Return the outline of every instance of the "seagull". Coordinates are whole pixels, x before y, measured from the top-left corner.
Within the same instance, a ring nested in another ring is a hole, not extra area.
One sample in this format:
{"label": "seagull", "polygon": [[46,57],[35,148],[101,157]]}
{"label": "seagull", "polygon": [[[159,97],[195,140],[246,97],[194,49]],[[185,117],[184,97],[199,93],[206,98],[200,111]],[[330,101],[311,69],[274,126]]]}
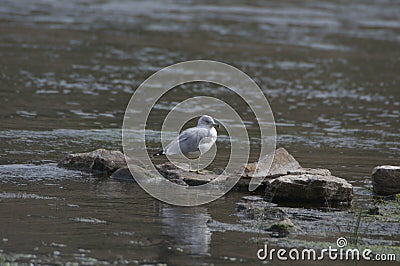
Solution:
{"label": "seagull", "polygon": [[208,151],[216,141],[217,137],[217,132],[216,130],[219,126],[212,117],[207,115],[200,116],[200,118],[196,127],[189,128],[180,133],[180,135],[166,146],[164,150],[161,150],[153,155],[153,157],[164,155],[177,155],[181,153],[189,159],[196,159],[197,157],[197,170],[193,171],[191,168],[190,160],[189,161],[189,172],[193,172],[200,173],[199,168],[199,160],[200,156]]}

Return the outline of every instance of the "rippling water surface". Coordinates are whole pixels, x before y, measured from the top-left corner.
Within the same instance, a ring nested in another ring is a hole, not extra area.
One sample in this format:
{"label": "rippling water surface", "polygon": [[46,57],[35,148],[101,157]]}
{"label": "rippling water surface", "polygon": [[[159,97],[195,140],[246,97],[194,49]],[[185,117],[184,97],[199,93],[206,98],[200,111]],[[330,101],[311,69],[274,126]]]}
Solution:
{"label": "rippling water surface", "polygon": [[[0,214],[0,249],[6,254],[17,254],[19,261],[53,262],[114,263],[224,264],[235,263],[256,264],[256,244],[250,240],[255,235],[251,233],[213,232],[206,224],[211,219],[235,224],[235,204],[243,194],[233,192],[212,204],[190,209],[173,207],[154,200],[134,184],[92,179],[88,174],[58,169],[54,163],[68,153],[86,151],[98,148],[121,149],[121,127],[125,108],[136,87],[154,72],[169,64],[192,59],[211,59],[231,64],[244,71],[258,83],[269,100],[277,123],[278,145],[287,148],[304,166],[330,168],[334,174],[345,178],[355,186],[355,205],[370,197],[368,176],[375,165],[398,164],[400,153],[400,4],[394,1],[221,1],[200,4],[194,1],[149,1],[107,0],[99,1],[3,0],[0,9]],[[230,99],[233,107],[239,111],[248,126],[254,151],[259,141],[255,120],[250,110],[223,88],[201,83],[181,87],[166,95],[156,106],[149,124],[149,150],[159,147],[159,121],[178,102],[198,94]],[[223,135],[217,145],[221,158],[229,152],[229,142]],[[215,161],[212,167],[221,167],[225,163],[223,159]]]}

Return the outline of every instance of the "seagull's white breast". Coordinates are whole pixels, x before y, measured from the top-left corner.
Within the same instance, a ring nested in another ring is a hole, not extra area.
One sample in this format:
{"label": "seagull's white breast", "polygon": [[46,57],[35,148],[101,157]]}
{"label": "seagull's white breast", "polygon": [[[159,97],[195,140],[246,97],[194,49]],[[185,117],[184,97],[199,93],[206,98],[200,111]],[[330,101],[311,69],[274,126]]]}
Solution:
{"label": "seagull's white breast", "polygon": [[211,128],[207,137],[204,138],[200,141],[199,146],[200,153],[203,154],[210,150],[212,146],[216,141],[217,137],[217,132],[215,128]]}

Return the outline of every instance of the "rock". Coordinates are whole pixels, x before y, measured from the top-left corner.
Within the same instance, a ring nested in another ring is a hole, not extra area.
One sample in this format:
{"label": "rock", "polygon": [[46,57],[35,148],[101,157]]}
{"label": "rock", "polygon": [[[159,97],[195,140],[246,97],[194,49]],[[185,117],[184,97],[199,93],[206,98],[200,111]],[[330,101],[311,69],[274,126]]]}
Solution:
{"label": "rock", "polygon": [[173,163],[167,162],[162,164],[156,165],[157,170],[166,178],[173,182],[183,185],[183,184],[191,186],[196,186],[205,184],[217,178],[222,181],[227,178],[230,176],[224,175],[218,175],[211,171],[205,170],[201,170],[201,174],[197,174],[196,172],[190,172],[186,170],[176,167]]}
{"label": "rock", "polygon": [[193,178],[192,183],[194,185],[199,185],[204,184],[210,181],[203,177],[201,177],[197,179],[194,175],[198,175],[195,173],[191,173],[182,169],[177,168],[175,165],[170,162],[167,162],[162,164],[156,165],[156,168],[160,173],[162,175],[166,178],[172,182],[183,185],[189,185],[184,181],[184,177],[186,177],[190,176],[189,181]]}
{"label": "rock", "polygon": [[330,170],[326,169],[318,168],[315,169],[311,168],[300,168],[302,169],[292,170],[287,171],[287,174],[290,175],[301,175],[305,174],[318,175],[327,176],[331,176],[331,174]]}
{"label": "rock", "polygon": [[263,203],[264,199],[262,197],[253,195],[249,195],[251,196],[243,196],[242,199],[244,202],[258,202],[262,201]]}
{"label": "rock", "polygon": [[[176,166],[169,162],[167,162],[162,164],[156,165],[156,169],[160,172],[160,174],[170,181],[180,185],[189,186],[187,185],[194,186],[201,185],[209,182],[219,176],[210,171],[205,171],[205,174],[198,174],[194,172],[189,172],[176,167]],[[124,167],[115,171],[111,176],[111,178],[121,180],[125,180],[134,179],[128,167]],[[151,173],[151,171],[142,166],[136,162],[133,161],[133,166],[131,163],[130,167],[133,168],[136,173],[140,175],[149,174]]]}
{"label": "rock", "polygon": [[372,181],[374,192],[379,195],[388,195],[400,193],[400,166],[382,165],[384,166],[378,166],[373,169],[372,174]]}
{"label": "rock", "polygon": [[288,235],[290,231],[297,228],[292,221],[288,218],[286,213],[279,207],[274,203],[269,202],[259,197],[255,196],[245,196],[247,197],[242,197],[242,201],[237,203],[236,206],[237,216],[241,218],[246,227],[255,229],[259,231],[262,229],[271,233],[271,236],[276,237],[284,237]]}
{"label": "rock", "polygon": [[117,180],[126,181],[134,181],[134,179],[128,167],[123,167],[125,168],[121,168],[115,171],[115,172],[109,177]]}
{"label": "rock", "polygon": [[[250,163],[244,166],[244,171],[242,176],[250,178],[254,176],[261,177],[267,177],[272,178],[281,176],[286,174],[290,171],[294,171],[298,170],[302,168],[298,161],[285,149],[281,147],[281,148],[276,149],[275,153],[267,155],[258,162],[254,163]],[[271,166],[269,170],[267,169],[271,160],[272,162]],[[255,172],[258,165],[259,169],[257,173]]]}
{"label": "rock", "polygon": [[[266,186],[271,179],[287,175],[302,175],[306,174],[327,176],[331,176],[331,172],[327,169],[302,168],[298,161],[284,148],[278,148],[275,152],[272,160],[272,155],[268,155],[263,158],[258,162],[254,163],[249,163],[240,170],[244,170],[242,177],[239,181],[236,186],[241,187],[248,187],[251,177],[256,176],[266,177],[259,188],[259,190]],[[268,172],[267,170],[268,162],[273,160],[270,168]],[[256,173],[255,173],[257,165],[260,165],[260,170]]]}
{"label": "rock", "polygon": [[262,198],[257,196],[243,196],[241,202],[236,203],[236,210],[239,216],[245,217],[247,219],[257,220],[266,222],[277,221],[283,219],[286,215],[277,205],[277,204],[266,201]]}
{"label": "rock", "polygon": [[86,171],[98,173],[105,173],[110,174],[114,172],[120,168],[126,167],[125,157],[124,154],[119,151],[112,151],[103,149],[99,149],[94,151],[85,153],[81,153],[71,154],[68,155],[58,163],[58,166],[66,168]]}
{"label": "rock", "polygon": [[275,202],[306,202],[318,204],[323,204],[327,202],[332,203],[341,203],[343,202],[350,203],[353,197],[353,187],[344,179],[333,176],[306,174],[299,175],[288,175],[279,177],[268,181],[267,186],[266,195]]}
{"label": "rock", "polygon": [[119,169],[111,175],[111,177],[116,179],[123,180],[127,180],[130,178],[135,181],[134,177],[138,178],[139,177],[143,179],[147,182],[158,182],[162,179],[159,174],[155,172],[138,165],[131,164],[129,168],[126,167],[124,168]]}
{"label": "rock", "polygon": [[[267,189],[267,196],[276,201],[325,203],[326,202],[351,202],[353,195],[353,191],[352,186],[343,179],[332,176],[329,170],[325,169],[319,169],[303,168],[287,150],[283,148],[278,148],[274,154],[266,156],[256,163],[248,164],[243,168],[244,173],[241,179],[237,182],[236,187],[247,187],[252,176],[265,176],[261,189]],[[118,151],[112,151],[103,149],[99,149],[94,151],[85,153],[70,154],[58,163],[59,166],[67,168],[87,171],[95,173],[100,173],[119,180],[134,180],[131,173],[127,167],[126,160],[124,154]],[[199,174],[179,168],[169,162],[155,166],[159,173],[172,182],[186,186],[196,186],[205,184],[218,178],[218,182],[212,182],[218,185],[224,186],[224,181],[230,178],[235,179],[239,176],[222,174],[220,175],[210,171],[201,171],[204,173]],[[128,158],[130,169],[133,173],[133,177],[141,176],[148,178],[161,178],[158,174],[151,171],[142,163],[132,158]],[[258,203],[259,199],[255,197],[247,198],[248,201],[254,201]],[[271,168],[268,171],[267,167],[272,160]],[[260,166],[259,171],[255,172],[257,166]]]}
{"label": "rock", "polygon": [[273,237],[285,237],[289,235],[291,229],[296,227],[295,226],[294,223],[288,218],[283,218],[283,219],[276,223],[270,226],[271,227],[267,230],[274,232],[272,234]]}
{"label": "rock", "polygon": [[383,216],[383,214],[380,208],[378,207],[380,206],[372,206],[374,207],[370,207],[367,212],[367,214],[372,215],[379,215]]}
{"label": "rock", "polygon": [[[128,167],[124,167],[115,171],[110,177],[111,178],[122,181],[131,181],[135,182],[135,179],[130,170]],[[158,178],[159,176],[147,169],[139,165],[132,165],[129,167],[131,167],[136,175],[146,176],[154,178]],[[184,180],[178,178],[175,176],[167,176],[166,178],[170,180],[170,181],[178,184],[181,185],[187,186],[188,184],[183,181]]]}

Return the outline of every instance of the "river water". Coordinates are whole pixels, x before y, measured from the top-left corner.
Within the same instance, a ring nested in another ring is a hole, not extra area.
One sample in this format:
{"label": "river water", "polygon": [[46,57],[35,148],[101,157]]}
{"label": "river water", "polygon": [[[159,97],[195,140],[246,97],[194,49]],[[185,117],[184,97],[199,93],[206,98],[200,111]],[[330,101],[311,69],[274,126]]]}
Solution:
{"label": "river water", "polygon": [[[400,148],[400,5],[398,1],[250,1],[224,1],[199,3],[192,1],[73,0],[69,1],[35,0],[2,0],[0,6],[0,246],[2,258],[8,256],[20,262],[58,263],[75,262],[89,264],[127,263],[184,265],[259,264],[256,257],[257,245],[252,239],[258,234],[247,232],[215,230],[206,225],[209,220],[236,224],[235,205],[245,193],[234,191],[212,203],[197,208],[179,208],[162,203],[149,196],[134,183],[94,179],[89,174],[57,168],[54,164],[67,153],[89,151],[98,148],[121,149],[121,127],[126,106],[136,87],[154,72],[173,63],[196,59],[210,59],[228,63],[244,71],[259,84],[269,101],[275,117],[277,129],[277,145],[287,148],[304,167],[327,168],[335,175],[345,178],[355,186],[355,207],[370,198],[370,172],[375,165],[399,164]],[[155,134],[148,142],[150,151],[157,150],[159,122],[176,103],[184,99],[200,95],[228,98],[247,123],[255,151],[259,142],[254,115],[225,89],[201,83],[167,94],[156,106],[149,127]],[[229,146],[223,135],[217,143],[221,158],[229,152]],[[222,167],[224,159],[214,161],[212,168]],[[332,233],[326,239],[341,235]],[[391,238],[383,234],[383,240]]]}

